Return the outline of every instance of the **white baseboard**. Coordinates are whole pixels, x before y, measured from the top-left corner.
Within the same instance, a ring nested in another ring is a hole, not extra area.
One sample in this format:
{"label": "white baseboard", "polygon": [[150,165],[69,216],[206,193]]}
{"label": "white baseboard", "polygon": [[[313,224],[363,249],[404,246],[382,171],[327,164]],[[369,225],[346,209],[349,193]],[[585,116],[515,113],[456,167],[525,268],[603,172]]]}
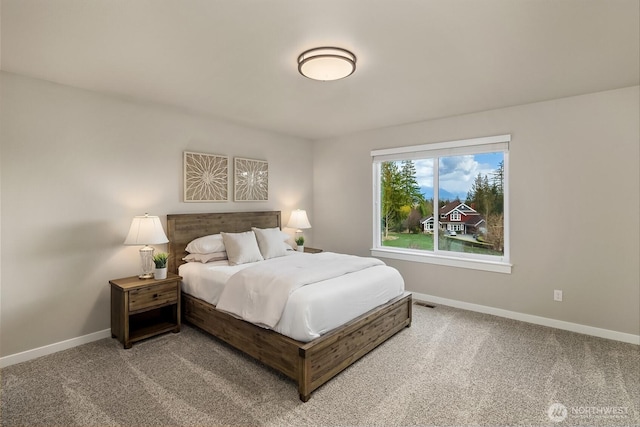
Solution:
{"label": "white baseboard", "polygon": [[413,292],[413,299],[418,301],[429,302],[482,313],[521,321],[525,322],[569,331],[633,344],[640,345],[640,335],[636,335],[594,327],[553,319],[532,315],[470,303]]}
{"label": "white baseboard", "polygon": [[[558,320],[475,304],[413,292],[413,300],[434,303],[497,316],[574,332],[633,344],[640,345],[640,335],[636,335],[609,330]],[[0,368],[23,362],[95,341],[111,336],[111,329],[107,329],[97,332],[15,354],[0,358]]]}
{"label": "white baseboard", "polygon": [[51,354],[84,344],[99,340],[105,338],[111,337],[111,329],[106,329],[97,332],[56,343],[14,354],[6,356],[0,358],[0,368],[2,368],[19,363],[34,359],[43,356]]}

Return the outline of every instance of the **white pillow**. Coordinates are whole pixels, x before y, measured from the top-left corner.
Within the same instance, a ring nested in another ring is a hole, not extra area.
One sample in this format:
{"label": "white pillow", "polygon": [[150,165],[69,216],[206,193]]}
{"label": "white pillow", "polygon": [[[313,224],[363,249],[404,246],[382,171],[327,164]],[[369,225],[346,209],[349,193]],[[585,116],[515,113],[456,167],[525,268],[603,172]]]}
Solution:
{"label": "white pillow", "polygon": [[214,261],[227,260],[228,258],[226,251],[221,252],[216,252],[208,254],[190,254],[183,258],[184,261],[191,262],[198,262],[205,263]]}
{"label": "white pillow", "polygon": [[188,244],[185,250],[190,253],[206,254],[225,251],[225,248],[221,234],[215,234],[211,235],[205,236],[195,239]]}
{"label": "white pillow", "polygon": [[289,235],[283,232],[278,228],[261,229],[252,227],[261,253],[264,259],[268,259],[286,255],[286,247],[284,243],[289,237]]}
{"label": "white pillow", "polygon": [[248,232],[238,233],[221,233],[229,260],[229,265],[235,265],[259,261],[264,259],[259,249],[254,232],[249,230]]}

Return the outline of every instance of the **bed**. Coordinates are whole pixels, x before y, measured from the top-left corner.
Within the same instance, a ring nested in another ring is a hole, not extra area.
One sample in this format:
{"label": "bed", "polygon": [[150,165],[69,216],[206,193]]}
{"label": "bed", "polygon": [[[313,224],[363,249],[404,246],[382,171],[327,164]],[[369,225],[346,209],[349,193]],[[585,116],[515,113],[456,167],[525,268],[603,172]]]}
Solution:
{"label": "bed", "polygon": [[[297,382],[300,400],[307,402],[312,392],[382,343],[406,327],[411,326],[411,294],[404,293],[379,306],[308,342],[294,339],[270,329],[266,329],[237,318],[218,309],[211,303],[182,292],[182,313],[184,320],[247,354]],[[167,232],[169,240],[169,271],[176,273],[187,253],[185,249],[189,242],[199,237],[223,232],[238,233],[250,230],[254,227],[267,229],[281,226],[281,215],[279,211],[259,212],[207,213],[195,214],[173,214],[167,216]]]}

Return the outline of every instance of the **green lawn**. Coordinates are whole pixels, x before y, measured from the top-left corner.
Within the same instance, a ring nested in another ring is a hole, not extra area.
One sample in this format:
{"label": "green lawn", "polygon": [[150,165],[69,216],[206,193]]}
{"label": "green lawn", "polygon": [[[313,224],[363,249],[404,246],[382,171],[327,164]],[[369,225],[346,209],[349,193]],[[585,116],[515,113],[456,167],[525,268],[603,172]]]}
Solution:
{"label": "green lawn", "polygon": [[[383,246],[433,251],[434,246],[433,239],[433,235],[429,234],[415,234],[390,232],[388,239],[381,242]],[[460,240],[453,238],[444,237],[449,245],[448,250],[456,252],[475,253],[489,255],[501,256],[503,254],[488,248],[477,247]],[[440,248],[445,250],[443,243],[441,237]]]}
{"label": "green lawn", "polygon": [[389,239],[382,242],[383,246],[396,247],[414,249],[428,250],[433,251],[433,236],[429,234],[419,234],[397,233],[389,232]]}

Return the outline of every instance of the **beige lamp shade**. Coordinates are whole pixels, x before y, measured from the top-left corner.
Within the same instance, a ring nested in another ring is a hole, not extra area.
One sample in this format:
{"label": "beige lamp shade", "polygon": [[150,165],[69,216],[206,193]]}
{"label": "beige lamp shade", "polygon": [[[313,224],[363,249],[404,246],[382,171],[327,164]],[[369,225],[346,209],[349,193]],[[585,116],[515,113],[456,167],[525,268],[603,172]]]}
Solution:
{"label": "beige lamp shade", "polygon": [[139,245],[160,244],[167,243],[168,239],[163,229],[162,225],[158,216],[150,216],[146,214],[143,216],[134,216],[130,229],[124,243],[126,245]]}
{"label": "beige lamp shade", "polygon": [[287,227],[296,229],[299,233],[302,229],[307,229],[311,228],[307,215],[306,211],[298,209],[292,212],[290,218],[288,222]]}

